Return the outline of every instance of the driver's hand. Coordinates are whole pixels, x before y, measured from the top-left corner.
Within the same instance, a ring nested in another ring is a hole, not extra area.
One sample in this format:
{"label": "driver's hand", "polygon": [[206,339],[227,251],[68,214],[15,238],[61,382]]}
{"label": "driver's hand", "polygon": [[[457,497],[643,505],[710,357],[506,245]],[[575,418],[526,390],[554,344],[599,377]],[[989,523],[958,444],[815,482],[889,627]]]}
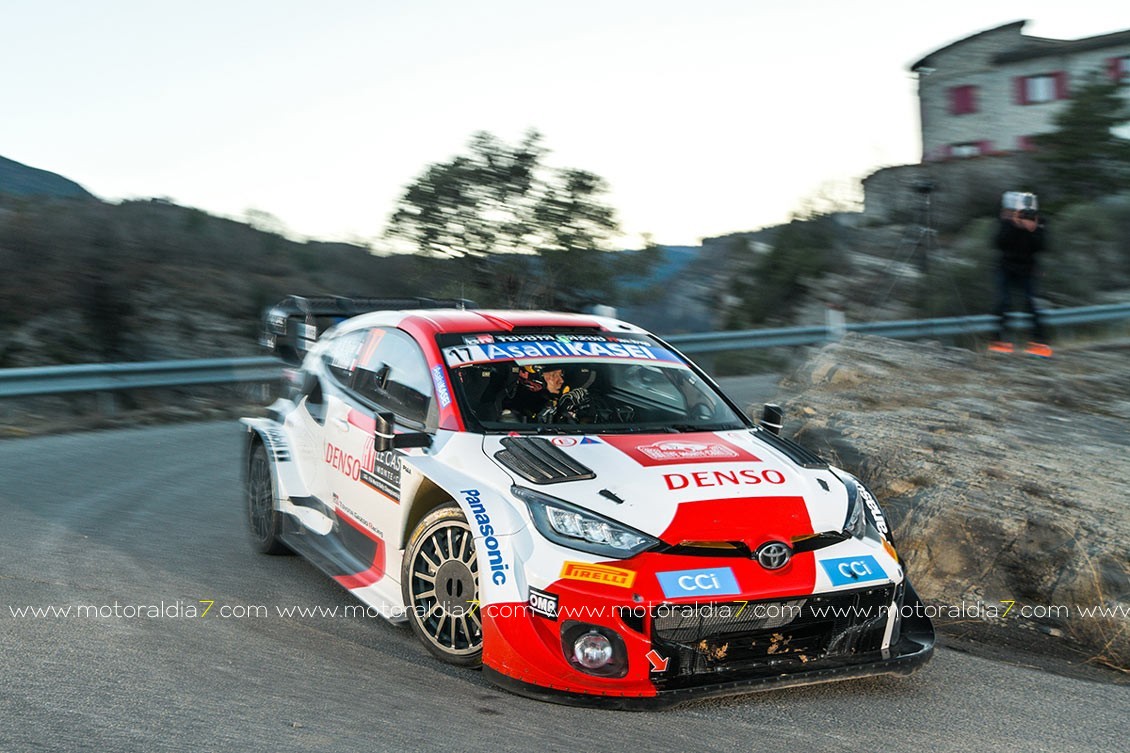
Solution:
{"label": "driver's hand", "polygon": [[590,397],[586,388],[582,387],[578,387],[567,392],[559,399],[558,403],[561,410],[574,412],[586,406],[590,403]]}

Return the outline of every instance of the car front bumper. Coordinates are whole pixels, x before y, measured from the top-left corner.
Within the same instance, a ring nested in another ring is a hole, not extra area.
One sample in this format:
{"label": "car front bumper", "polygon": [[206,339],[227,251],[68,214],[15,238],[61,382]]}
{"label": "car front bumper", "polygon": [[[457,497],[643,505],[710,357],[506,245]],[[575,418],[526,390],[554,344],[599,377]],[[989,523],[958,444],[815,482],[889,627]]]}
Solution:
{"label": "car front bumper", "polygon": [[[917,594],[907,583],[845,593],[820,595],[768,602],[742,602],[752,607],[804,600],[810,611],[790,622],[704,618],[698,615],[676,620],[657,616],[656,606],[647,607],[645,620],[623,619],[618,606],[608,610],[590,609],[590,614],[607,615],[611,618],[591,617],[589,623],[597,629],[613,631],[622,639],[627,663],[621,676],[596,677],[569,664],[560,635],[567,630],[567,620],[551,621],[537,615],[488,621],[484,647],[484,675],[495,684],[517,694],[569,705],[635,710],[664,708],[693,700],[885,674],[908,675],[931,659],[936,635]],[[865,609],[885,597],[889,597],[882,606],[898,611],[893,629],[885,620],[850,618],[826,619],[819,616],[820,608]],[[690,605],[714,611],[725,603]]]}

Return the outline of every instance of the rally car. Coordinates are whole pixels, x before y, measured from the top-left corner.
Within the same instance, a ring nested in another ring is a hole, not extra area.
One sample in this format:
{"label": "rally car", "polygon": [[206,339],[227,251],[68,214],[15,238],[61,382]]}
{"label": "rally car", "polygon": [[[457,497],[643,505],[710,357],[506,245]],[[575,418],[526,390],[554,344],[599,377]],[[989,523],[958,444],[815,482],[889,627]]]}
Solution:
{"label": "rally car", "polygon": [[699,697],[886,673],[908,674],[930,658],[935,636],[895,549],[889,524],[871,492],[856,478],[778,434],[780,413],[769,406],[760,423],[746,416],[702,371],[663,340],[627,322],[592,315],[469,309],[461,302],[401,302],[401,308],[353,315],[380,302],[290,299],[268,313],[265,341],[300,363],[267,417],[246,418],[246,512],[253,544],[263,553],[299,552],[354,594],[369,610],[409,626],[431,654],[456,665],[481,666],[487,679],[513,692],[560,702],[618,707],[654,707]]}

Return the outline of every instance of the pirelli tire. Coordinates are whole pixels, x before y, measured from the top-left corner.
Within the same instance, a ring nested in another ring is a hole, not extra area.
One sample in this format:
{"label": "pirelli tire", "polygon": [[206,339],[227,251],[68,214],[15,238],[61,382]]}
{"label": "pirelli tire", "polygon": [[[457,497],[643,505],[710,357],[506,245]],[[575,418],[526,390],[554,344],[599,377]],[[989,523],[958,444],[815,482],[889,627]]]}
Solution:
{"label": "pirelli tire", "polygon": [[482,654],[482,623],[479,608],[478,564],[472,532],[464,515],[455,502],[448,502],[427,513],[416,527],[407,543],[401,572],[402,593],[411,629],[432,654],[448,663],[461,666],[480,666]]}
{"label": "pirelli tire", "polygon": [[271,468],[266,449],[261,442],[255,442],[249,460],[246,490],[246,515],[249,535],[253,548],[260,553],[272,555],[290,554],[291,550],[280,539],[285,520],[284,514],[276,508]]}

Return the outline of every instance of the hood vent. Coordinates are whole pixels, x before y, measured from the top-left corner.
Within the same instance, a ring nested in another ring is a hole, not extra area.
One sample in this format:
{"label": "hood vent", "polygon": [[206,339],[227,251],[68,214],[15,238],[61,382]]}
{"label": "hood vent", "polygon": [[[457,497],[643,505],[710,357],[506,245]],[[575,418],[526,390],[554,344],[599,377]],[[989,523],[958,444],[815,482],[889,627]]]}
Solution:
{"label": "hood vent", "polygon": [[536,484],[550,484],[571,481],[585,480],[595,478],[595,474],[592,470],[577,462],[547,439],[539,437],[508,437],[501,440],[504,449],[496,453],[494,457],[503,465],[525,479]]}
{"label": "hood vent", "polygon": [[780,451],[799,465],[807,469],[828,469],[828,464],[816,454],[794,441],[761,428],[755,428],[752,433],[756,438]]}

